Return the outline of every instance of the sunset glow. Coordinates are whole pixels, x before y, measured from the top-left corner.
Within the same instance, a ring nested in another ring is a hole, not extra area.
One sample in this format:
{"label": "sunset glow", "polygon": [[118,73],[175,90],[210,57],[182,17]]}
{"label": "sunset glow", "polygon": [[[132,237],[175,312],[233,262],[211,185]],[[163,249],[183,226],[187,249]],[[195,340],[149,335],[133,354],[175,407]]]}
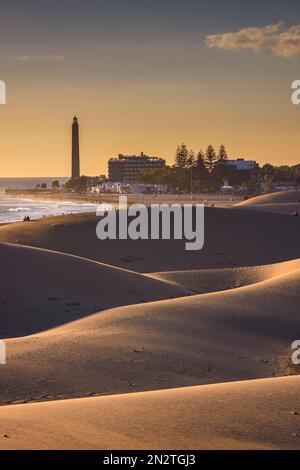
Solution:
{"label": "sunset glow", "polygon": [[[236,1],[224,2],[169,1],[161,2],[133,1],[125,7],[124,2],[88,2],[88,6],[77,1],[52,2],[49,8],[32,1],[27,2],[28,8],[21,14],[17,6],[23,3],[16,0],[1,6],[0,27],[0,55],[1,69],[0,78],[7,84],[7,104],[0,107],[0,142],[1,176],[70,176],[70,120],[74,114],[79,116],[81,124],[82,173],[90,175],[106,173],[108,159],[120,153],[129,154],[142,152],[164,157],[169,163],[173,162],[176,146],[183,141],[196,152],[210,143],[217,147],[224,143],[233,157],[242,156],[262,163],[285,164],[299,163],[300,109],[291,104],[291,83],[299,78],[299,50],[294,48],[292,54],[283,52],[282,40],[272,32],[277,54],[265,47],[269,40],[260,29],[276,25],[289,35],[297,25],[300,9],[298,2],[263,2],[273,7],[261,7],[257,0],[240,9]],[[237,44],[241,35],[250,33],[246,28],[256,28],[255,46],[239,48]]]}

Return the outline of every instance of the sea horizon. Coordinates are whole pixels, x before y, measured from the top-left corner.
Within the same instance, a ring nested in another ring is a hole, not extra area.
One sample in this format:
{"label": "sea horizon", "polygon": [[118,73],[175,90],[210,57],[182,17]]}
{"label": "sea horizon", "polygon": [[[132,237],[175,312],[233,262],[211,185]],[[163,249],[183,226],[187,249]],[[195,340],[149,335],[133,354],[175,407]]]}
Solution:
{"label": "sea horizon", "polygon": [[0,177],[0,192],[2,192],[6,189],[34,189],[37,184],[41,184],[46,183],[48,187],[51,187],[51,183],[57,179],[60,183],[60,184],[64,184],[68,181],[69,177],[60,176],[56,176],[44,177]]}

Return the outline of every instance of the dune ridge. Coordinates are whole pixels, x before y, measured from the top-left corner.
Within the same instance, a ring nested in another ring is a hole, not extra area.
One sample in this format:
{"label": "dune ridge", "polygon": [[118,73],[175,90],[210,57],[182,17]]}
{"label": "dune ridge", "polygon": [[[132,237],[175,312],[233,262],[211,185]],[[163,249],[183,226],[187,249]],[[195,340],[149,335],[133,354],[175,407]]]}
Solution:
{"label": "dune ridge", "polygon": [[214,292],[237,288],[267,280],[280,276],[283,274],[300,268],[300,260],[291,260],[291,261],[261,266],[253,266],[241,268],[236,268],[200,270],[174,271],[154,273],[150,273],[149,276],[159,280],[169,281],[178,286],[185,287],[192,290],[196,293],[205,293]]}
{"label": "dune ridge", "polygon": [[299,300],[300,265],[299,218],[240,207],[233,209],[206,209],[206,244],[202,253],[186,253],[182,241],[108,241],[104,244],[95,238],[96,217],[90,214],[53,218],[31,223],[0,227],[0,256],[5,268],[0,274],[0,334],[7,346],[7,365],[0,368],[0,414],[1,427],[0,448],[79,449],[157,448],[242,449],[299,448],[299,377],[276,377],[298,374],[299,370],[291,364],[291,345],[300,329]]}
{"label": "dune ridge", "polygon": [[96,236],[96,225],[100,218],[90,214],[83,214],[50,218],[30,223],[9,224],[0,228],[0,241],[4,242],[38,247],[60,252],[72,254],[103,263],[141,273],[223,268],[243,267],[263,265],[300,258],[300,246],[299,242],[300,218],[292,217],[283,214],[263,213],[256,211],[247,211],[243,207],[233,209],[205,208],[205,244],[203,250],[196,252],[186,252],[184,240],[111,240],[99,241]]}
{"label": "dune ridge", "polygon": [[259,204],[275,204],[273,203],[282,204],[291,204],[300,202],[300,190],[294,190],[290,191],[282,191],[270,193],[250,198],[237,204],[239,206],[247,206]]}
{"label": "dune ridge", "polygon": [[299,294],[300,268],[261,282],[232,290],[120,307],[101,312],[30,337],[7,340],[8,362],[1,374],[0,393],[2,403],[20,401],[49,399],[59,396],[67,398],[92,394],[110,394],[260,378],[293,373],[289,366],[291,346],[300,327],[299,304]]}
{"label": "dune ridge", "polygon": [[234,207],[245,209],[266,212],[278,213],[282,214],[291,215],[295,215],[297,212],[300,216],[300,190],[295,191],[277,192],[263,195],[251,198],[238,204]]}
{"label": "dune ridge", "polygon": [[187,289],[176,286],[169,282],[151,279],[147,276],[72,255],[55,252],[47,250],[6,244],[0,244],[0,257],[4,267],[0,272],[0,297],[2,301],[0,331],[0,338],[24,336],[48,329],[98,311],[118,306],[189,295],[193,293]]}
{"label": "dune ridge", "polygon": [[197,449],[201,450],[220,449],[298,449],[300,442],[299,424],[300,398],[300,381],[298,377],[269,379],[168,390],[71,400],[0,407],[1,432],[0,439],[0,448],[5,449],[133,449]]}

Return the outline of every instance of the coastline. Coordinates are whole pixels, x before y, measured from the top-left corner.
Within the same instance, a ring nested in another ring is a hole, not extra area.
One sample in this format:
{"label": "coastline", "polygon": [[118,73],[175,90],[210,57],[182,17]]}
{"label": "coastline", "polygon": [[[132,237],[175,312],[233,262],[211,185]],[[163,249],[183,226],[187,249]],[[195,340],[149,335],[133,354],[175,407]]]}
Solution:
{"label": "coastline", "polygon": [[[153,203],[179,203],[183,204],[210,203],[214,203],[218,207],[232,207],[245,199],[239,196],[222,195],[216,194],[202,194],[196,194],[191,197],[189,194],[175,195],[166,194],[155,196],[151,194],[128,194],[127,196],[129,204],[142,203],[149,205]],[[120,196],[120,194],[107,193],[92,194],[94,193],[77,193],[58,191],[48,191],[22,190],[15,190],[6,192],[7,195],[13,197],[20,197],[30,199],[44,200],[85,203],[103,204],[104,203],[117,203]]]}
{"label": "coastline", "polygon": [[0,224],[13,223],[23,221],[26,217],[30,217],[30,220],[38,220],[49,217],[54,217],[58,215],[63,215],[75,213],[90,212],[94,213],[96,209],[95,201],[77,200],[65,197],[56,198],[54,197],[40,197],[37,195],[29,195],[28,192],[18,192],[18,194],[14,194],[0,193]]}
{"label": "coastline", "polygon": [[[95,434],[101,433],[98,416],[107,413],[112,419],[105,421],[108,447],[118,447],[120,440],[115,438],[122,425],[122,437],[135,418],[141,433],[133,429],[126,443],[127,447],[144,446],[144,434],[150,425],[149,446],[155,446],[158,438],[152,434],[162,420],[160,410],[164,409],[164,422],[177,429],[185,422],[186,432],[196,436],[195,446],[208,447],[207,438],[215,439],[210,446],[280,448],[286,446],[286,434],[298,436],[298,418],[293,412],[299,408],[299,379],[286,376],[300,373],[290,360],[290,347],[299,328],[299,283],[300,277],[299,218],[269,212],[272,201],[279,202],[290,211],[290,203],[300,198],[299,194],[280,194],[250,201],[234,210],[208,207],[206,211],[205,244],[201,252],[187,253],[182,240],[98,240],[95,231],[98,220],[95,214],[83,212],[45,218],[29,223],[11,223],[0,227],[0,250],[3,267],[0,278],[0,297],[2,301],[1,338],[7,345],[7,362],[2,372],[0,414],[8,438],[2,441],[2,448],[28,447],[36,435],[41,439],[33,444],[38,448],[54,448],[60,436],[48,443],[52,429],[64,429],[61,448],[102,446]],[[159,445],[164,448],[190,446],[180,433],[173,433]],[[221,418],[226,432],[226,442],[218,435]],[[277,430],[271,437],[265,433],[266,425]],[[294,448],[299,447],[299,438],[295,437],[289,445]],[[162,198],[147,197],[147,202],[162,202]],[[83,431],[73,434],[83,420]],[[241,402],[244,410],[243,416],[238,416]],[[234,430],[231,425],[233,417],[237,417]],[[128,409],[134,412],[128,423]],[[225,198],[220,203],[236,203]],[[40,422],[47,423],[41,432]],[[55,196],[67,198],[65,193]],[[261,341],[267,334],[269,341]],[[224,394],[230,398],[224,402]]]}

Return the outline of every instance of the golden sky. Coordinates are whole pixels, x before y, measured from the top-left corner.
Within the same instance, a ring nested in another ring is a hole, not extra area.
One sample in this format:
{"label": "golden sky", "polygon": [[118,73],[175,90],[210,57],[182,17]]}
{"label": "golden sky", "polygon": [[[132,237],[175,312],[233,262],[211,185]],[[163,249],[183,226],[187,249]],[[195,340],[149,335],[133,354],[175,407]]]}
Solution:
{"label": "golden sky", "polygon": [[[153,6],[157,2],[139,2],[140,10],[121,11],[112,7],[99,10],[99,2],[87,0],[83,16],[80,2],[66,0],[64,7],[72,4],[75,9],[70,19],[68,8],[50,10],[56,2],[49,2],[49,11],[39,9],[29,10],[24,17],[14,17],[12,7],[7,6],[0,18],[0,80],[5,80],[7,87],[7,105],[0,105],[0,177],[35,176],[69,176],[71,168],[71,124],[74,113],[80,118],[81,174],[92,175],[107,173],[107,160],[121,153],[127,154],[144,152],[149,155],[165,157],[172,164],[177,145],[183,141],[196,152],[207,147],[210,143],[218,149],[221,144],[225,145],[231,157],[243,157],[256,160],[261,163],[286,164],[300,163],[300,107],[291,105],[291,85],[300,75],[298,50],[283,42],[283,38],[295,33],[290,30],[297,7],[294,1],[286,2],[285,11],[280,11],[277,3],[266,2],[270,7],[259,9],[260,2],[251,2],[252,8],[235,16],[224,10],[224,14],[215,19],[212,10],[192,0],[188,0],[189,9],[183,13],[183,2],[167,2],[174,10],[156,10]],[[279,21],[290,22],[284,27]],[[122,5],[117,0],[110,5]]]}

